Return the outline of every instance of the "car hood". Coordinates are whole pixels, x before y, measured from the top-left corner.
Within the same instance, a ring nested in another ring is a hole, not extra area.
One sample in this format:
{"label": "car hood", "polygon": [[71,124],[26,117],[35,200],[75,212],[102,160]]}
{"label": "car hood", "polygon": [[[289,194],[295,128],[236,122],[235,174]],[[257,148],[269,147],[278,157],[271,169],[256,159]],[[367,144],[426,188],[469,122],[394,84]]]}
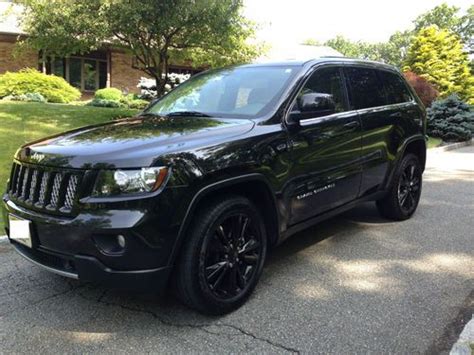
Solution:
{"label": "car hood", "polygon": [[155,117],[145,116],[114,121],[104,124],[89,126],[33,142],[20,148],[15,157],[21,161],[44,165],[86,169],[139,167],[155,165],[159,157],[165,154],[181,152],[216,144],[222,141],[245,133],[252,129],[254,122],[246,119],[235,119],[196,117]]}

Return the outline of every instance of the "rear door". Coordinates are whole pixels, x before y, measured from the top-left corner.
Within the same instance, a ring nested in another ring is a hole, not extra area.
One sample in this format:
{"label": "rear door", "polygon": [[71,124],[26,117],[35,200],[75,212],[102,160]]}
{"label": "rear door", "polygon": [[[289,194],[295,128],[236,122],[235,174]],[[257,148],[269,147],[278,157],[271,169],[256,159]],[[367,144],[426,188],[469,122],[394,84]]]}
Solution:
{"label": "rear door", "polygon": [[[398,74],[366,66],[360,66],[348,65],[345,69],[347,84],[349,91],[350,108],[358,111],[361,120],[362,128],[362,151],[361,156],[363,169],[360,196],[367,195],[378,190],[383,184],[403,138],[406,134],[403,122],[411,114],[410,110],[416,107],[410,94],[402,82],[395,80]],[[404,86],[405,90],[400,87],[400,83]]]}
{"label": "rear door", "polygon": [[335,108],[330,111],[326,110],[311,112],[306,112],[302,114],[299,126],[289,132],[291,145],[291,158],[292,162],[290,187],[291,213],[290,225],[297,223],[354,200],[358,195],[361,177],[360,151],[361,147],[361,130],[359,118],[355,111],[349,112],[342,68],[338,66],[325,66],[315,70],[298,94],[313,93],[329,94],[335,104]]}

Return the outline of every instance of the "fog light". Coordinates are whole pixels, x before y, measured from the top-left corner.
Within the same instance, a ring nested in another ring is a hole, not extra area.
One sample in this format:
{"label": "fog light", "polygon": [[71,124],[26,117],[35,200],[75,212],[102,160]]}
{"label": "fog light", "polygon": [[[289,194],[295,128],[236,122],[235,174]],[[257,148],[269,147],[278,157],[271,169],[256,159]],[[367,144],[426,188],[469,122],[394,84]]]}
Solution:
{"label": "fog light", "polygon": [[126,243],[125,241],[125,237],[122,235],[118,235],[117,238],[117,242],[119,246],[123,249],[124,248]]}
{"label": "fog light", "polygon": [[99,250],[104,254],[109,255],[119,255],[123,253],[126,245],[126,243],[124,235],[119,235],[101,234],[99,235],[94,235],[93,238],[94,241]]}

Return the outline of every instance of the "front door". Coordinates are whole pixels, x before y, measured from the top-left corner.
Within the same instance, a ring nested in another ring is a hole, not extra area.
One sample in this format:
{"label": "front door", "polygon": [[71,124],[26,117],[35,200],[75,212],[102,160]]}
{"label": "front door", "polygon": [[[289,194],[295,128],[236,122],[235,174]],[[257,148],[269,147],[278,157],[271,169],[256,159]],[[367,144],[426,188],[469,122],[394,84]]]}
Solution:
{"label": "front door", "polygon": [[289,192],[291,203],[291,215],[290,224],[295,224],[347,203],[355,199],[359,192],[362,171],[360,162],[361,146],[361,127],[358,115],[355,111],[347,111],[348,104],[342,69],[336,66],[318,68],[309,78],[303,87],[298,96],[309,93],[326,94],[332,99],[333,105],[331,110],[324,109],[319,111],[298,113],[298,100],[296,100],[290,114],[295,115],[301,114],[299,127],[293,129],[290,133],[292,169]]}

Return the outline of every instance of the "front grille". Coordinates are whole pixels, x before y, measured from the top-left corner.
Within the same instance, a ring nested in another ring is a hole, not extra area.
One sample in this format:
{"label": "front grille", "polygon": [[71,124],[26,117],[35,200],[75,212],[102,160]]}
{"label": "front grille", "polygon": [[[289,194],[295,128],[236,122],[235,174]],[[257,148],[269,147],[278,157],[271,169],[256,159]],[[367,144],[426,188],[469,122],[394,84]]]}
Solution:
{"label": "front grille", "polygon": [[72,212],[75,203],[77,199],[79,185],[82,177],[82,173],[77,171],[65,170],[34,165],[22,165],[14,162],[9,187],[9,194],[11,199],[22,205],[36,209],[67,214]]}

